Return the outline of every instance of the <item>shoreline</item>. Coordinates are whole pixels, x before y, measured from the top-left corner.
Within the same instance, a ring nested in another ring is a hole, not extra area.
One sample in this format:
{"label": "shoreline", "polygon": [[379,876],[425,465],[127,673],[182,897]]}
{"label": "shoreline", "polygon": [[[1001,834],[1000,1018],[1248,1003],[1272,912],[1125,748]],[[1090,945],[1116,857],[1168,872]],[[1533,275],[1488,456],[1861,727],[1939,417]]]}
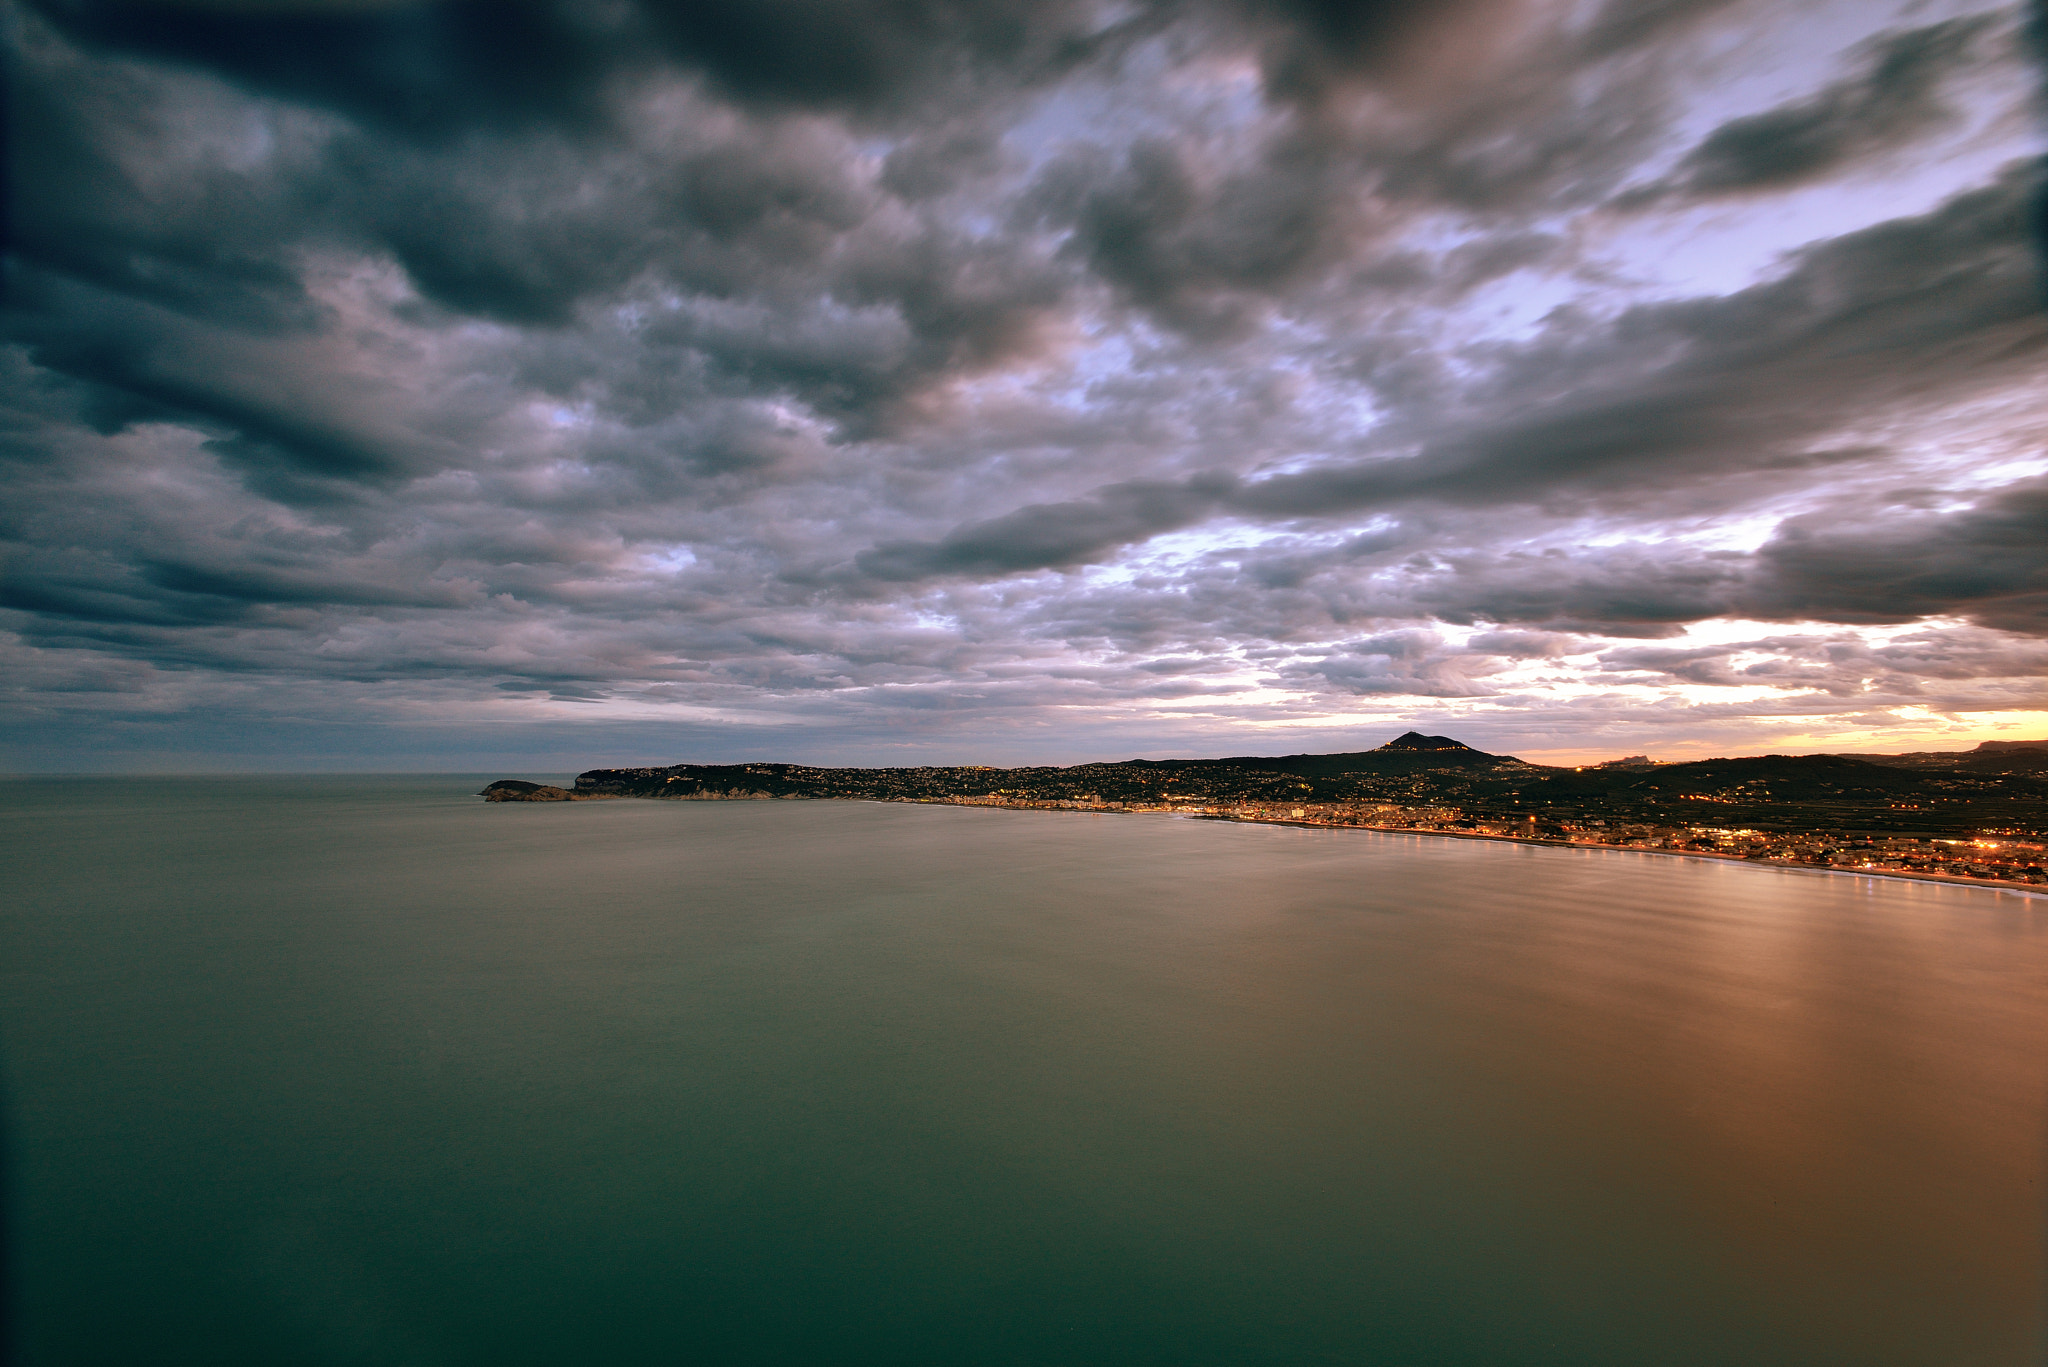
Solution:
{"label": "shoreline", "polygon": [[1696,859],[1786,871],[1885,879],[1906,882],[1930,883],[2016,893],[2027,897],[2048,898],[2048,885],[1915,872],[1809,864],[1786,860],[1760,859],[1708,851],[1619,846],[1597,843],[1421,828],[1364,826],[1286,818],[1184,816],[1174,812],[1126,812],[1122,815],[1178,817],[1191,820],[1221,820],[1233,823],[1288,826],[1305,829],[1348,830],[1510,844],[1616,854],[1631,854]]}
{"label": "shoreline", "polygon": [[1761,859],[1709,851],[1654,848],[1415,827],[1370,826],[1279,817],[1254,817],[1161,810],[1136,811],[1113,808],[1068,808],[1002,805],[934,799],[894,799],[863,797],[760,797],[652,796],[616,793],[569,796],[568,800],[631,799],[650,801],[839,801],[872,802],[881,805],[918,805],[959,807],[979,810],[1163,817],[1237,824],[1280,826],[1317,830],[1354,831],[1512,844],[1545,848],[1697,859],[1773,870],[1884,879],[2007,892],[2034,898],[2048,898],[2048,885],[1950,875],[1810,864],[1787,860]]}

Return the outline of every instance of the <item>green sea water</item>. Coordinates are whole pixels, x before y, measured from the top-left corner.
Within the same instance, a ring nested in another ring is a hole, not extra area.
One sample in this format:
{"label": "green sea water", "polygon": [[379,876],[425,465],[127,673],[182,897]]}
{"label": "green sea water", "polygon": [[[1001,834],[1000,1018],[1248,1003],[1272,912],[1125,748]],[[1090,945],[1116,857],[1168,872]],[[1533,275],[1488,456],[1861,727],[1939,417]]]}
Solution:
{"label": "green sea water", "polygon": [[1384,1364],[1388,1367],[2032,1367],[2043,1349],[2043,1155],[2048,1133],[2048,898],[1663,858],[1172,819],[824,802],[483,805],[480,777],[13,781],[0,825],[0,1020],[13,1352],[22,1363],[159,1367],[306,1364]]}

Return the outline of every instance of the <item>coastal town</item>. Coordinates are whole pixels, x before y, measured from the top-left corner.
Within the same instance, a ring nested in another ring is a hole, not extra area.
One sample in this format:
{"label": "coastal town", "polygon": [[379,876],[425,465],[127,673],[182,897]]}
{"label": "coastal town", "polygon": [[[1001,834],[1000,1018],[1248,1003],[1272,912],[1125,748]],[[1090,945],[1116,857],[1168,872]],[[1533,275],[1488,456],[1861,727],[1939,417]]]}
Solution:
{"label": "coastal town", "polygon": [[1745,828],[1544,820],[1533,815],[1518,820],[1469,815],[1454,807],[1233,804],[1107,804],[1078,801],[1016,799],[996,796],[930,799],[957,805],[1158,813],[1297,826],[1362,828],[1391,832],[1512,841],[1531,844],[1602,847],[1749,860],[1765,863],[2027,885],[2048,885],[2048,839],[2038,832],[2023,833],[2032,838],[1892,836],[1815,830],[1769,831]]}
{"label": "coastal town", "polygon": [[1045,811],[1168,815],[1207,820],[1370,830],[1556,846],[1607,848],[2048,890],[2048,743],[1988,743],[1975,750],[1886,756],[1772,755],[1659,764],[1641,755],[1578,768],[1544,766],[1411,732],[1372,750],[1345,754],[1130,761],[1062,767],[931,766],[891,768],[825,768],[769,763],[590,770],[571,789],[504,779],[483,790],[487,801],[586,801],[633,797],[677,801],[843,799]]}

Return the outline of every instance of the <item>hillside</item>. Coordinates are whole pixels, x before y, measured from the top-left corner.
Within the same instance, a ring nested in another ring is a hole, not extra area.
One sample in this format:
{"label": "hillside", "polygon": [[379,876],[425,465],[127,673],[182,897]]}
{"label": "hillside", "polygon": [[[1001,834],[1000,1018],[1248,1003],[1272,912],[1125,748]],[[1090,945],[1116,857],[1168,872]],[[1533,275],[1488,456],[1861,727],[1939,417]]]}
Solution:
{"label": "hillside", "polygon": [[[2016,747],[1913,756],[1762,755],[1657,765],[1641,759],[1576,769],[1532,765],[1512,756],[1490,754],[1452,739],[1410,732],[1372,750],[1339,753],[1125,761],[1061,767],[932,766],[897,768],[825,768],[779,763],[596,769],[577,777],[574,797],[618,796],[689,800],[841,798],[894,801],[976,801],[992,805],[1172,809],[1259,805],[1427,812],[1432,820],[1617,823],[1779,830],[1826,829],[1944,834],[1990,829],[2038,830],[2048,825],[2048,748]],[[502,784],[503,800],[549,800],[549,796],[515,796]]]}

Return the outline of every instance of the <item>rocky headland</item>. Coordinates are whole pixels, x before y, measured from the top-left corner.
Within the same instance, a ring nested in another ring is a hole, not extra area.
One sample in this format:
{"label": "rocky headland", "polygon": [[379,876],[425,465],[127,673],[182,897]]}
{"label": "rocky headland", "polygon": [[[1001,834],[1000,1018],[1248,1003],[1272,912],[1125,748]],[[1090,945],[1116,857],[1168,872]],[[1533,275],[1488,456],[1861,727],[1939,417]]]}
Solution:
{"label": "rocky headland", "polygon": [[513,779],[502,779],[490,784],[478,794],[488,802],[546,802],[603,800],[623,796],[619,793],[567,790],[554,786]]}

